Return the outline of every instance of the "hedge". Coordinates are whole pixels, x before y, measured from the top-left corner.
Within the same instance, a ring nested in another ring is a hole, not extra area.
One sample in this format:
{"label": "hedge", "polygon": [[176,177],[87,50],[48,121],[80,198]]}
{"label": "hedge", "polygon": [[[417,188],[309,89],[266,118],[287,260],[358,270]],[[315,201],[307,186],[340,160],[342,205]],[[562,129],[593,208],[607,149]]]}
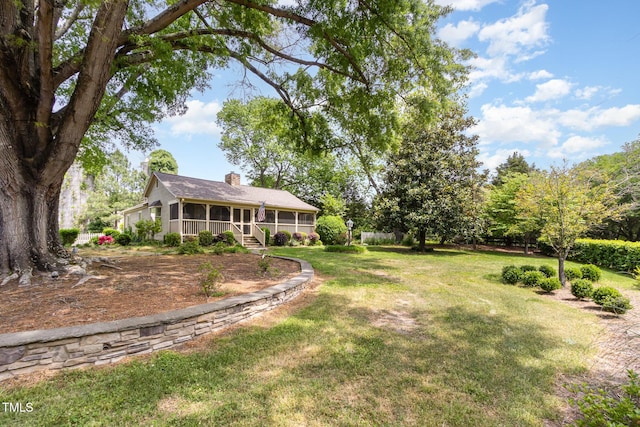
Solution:
{"label": "hedge", "polygon": [[640,263],[640,242],[630,242],[615,240],[578,239],[569,257],[571,260],[586,264],[593,264],[619,271],[623,271],[632,272]]}
{"label": "hedge", "polygon": [[[569,260],[585,264],[592,264],[618,271],[623,271],[632,272],[638,266],[640,266],[640,242],[631,242],[615,240],[577,239],[568,257]],[[549,256],[555,256],[555,253],[549,245],[539,241],[539,247],[542,253]]]}

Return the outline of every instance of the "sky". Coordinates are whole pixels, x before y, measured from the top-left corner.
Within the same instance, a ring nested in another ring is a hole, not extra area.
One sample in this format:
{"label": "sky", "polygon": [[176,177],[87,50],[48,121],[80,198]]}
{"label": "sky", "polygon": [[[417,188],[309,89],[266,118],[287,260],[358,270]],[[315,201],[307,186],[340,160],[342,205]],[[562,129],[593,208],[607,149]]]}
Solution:
{"label": "sky", "polygon": [[[469,131],[479,136],[479,160],[483,162],[483,169],[494,169],[516,150],[541,169],[560,164],[565,160],[572,164],[600,155],[621,151],[623,145],[640,137],[640,28],[637,24],[640,11],[640,0],[612,0],[606,3],[599,0],[435,0],[437,4],[453,6],[454,12],[440,22],[437,36],[452,46],[472,50],[476,56],[467,63],[472,67],[467,89],[469,114],[477,119],[477,125]],[[242,174],[240,168],[228,163],[219,149],[220,131],[216,124],[216,115],[226,98],[246,95],[236,83],[243,70],[237,67],[216,72],[210,89],[203,93],[195,93],[187,103],[188,111],[184,116],[170,117],[153,126],[160,147],[172,153],[178,162],[180,175],[223,181],[225,174],[233,170]],[[134,162],[142,162],[145,154],[137,153],[131,157]],[[254,94],[274,96],[268,89]]]}

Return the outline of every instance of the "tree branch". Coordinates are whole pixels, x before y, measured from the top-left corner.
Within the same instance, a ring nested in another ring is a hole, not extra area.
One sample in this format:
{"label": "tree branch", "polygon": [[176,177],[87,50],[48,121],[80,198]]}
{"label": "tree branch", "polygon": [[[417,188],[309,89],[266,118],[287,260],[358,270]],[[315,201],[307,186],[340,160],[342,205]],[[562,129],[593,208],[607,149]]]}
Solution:
{"label": "tree branch", "polygon": [[62,37],[71,27],[76,21],[80,13],[84,10],[85,4],[79,1],[76,5],[70,16],[66,19],[62,26],[57,29],[54,35],[54,39],[56,40]]}

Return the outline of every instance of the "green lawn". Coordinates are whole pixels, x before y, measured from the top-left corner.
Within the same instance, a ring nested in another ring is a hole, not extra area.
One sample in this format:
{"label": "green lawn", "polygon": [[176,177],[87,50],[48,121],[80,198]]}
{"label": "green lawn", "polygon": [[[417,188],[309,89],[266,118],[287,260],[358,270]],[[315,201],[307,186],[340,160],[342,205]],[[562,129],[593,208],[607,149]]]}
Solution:
{"label": "green lawn", "polygon": [[[337,425],[495,426],[542,426],[545,419],[557,420],[565,402],[555,396],[558,376],[583,372],[595,350],[592,345],[599,329],[595,315],[575,309],[530,290],[499,283],[500,268],[507,264],[556,265],[553,259],[447,250],[418,255],[399,249],[372,248],[365,254],[327,253],[318,248],[277,249],[278,253],[307,259],[328,281],[323,284],[316,299],[310,305],[271,327],[247,326],[211,341],[206,351],[184,355],[171,350],[160,353],[147,360],[135,360],[115,367],[63,373],[32,387],[0,390],[0,402],[31,402],[34,411],[17,415],[0,411],[0,425],[41,426],[80,425],[171,425],[245,425],[314,426]],[[632,279],[606,272],[602,283],[630,290]]]}

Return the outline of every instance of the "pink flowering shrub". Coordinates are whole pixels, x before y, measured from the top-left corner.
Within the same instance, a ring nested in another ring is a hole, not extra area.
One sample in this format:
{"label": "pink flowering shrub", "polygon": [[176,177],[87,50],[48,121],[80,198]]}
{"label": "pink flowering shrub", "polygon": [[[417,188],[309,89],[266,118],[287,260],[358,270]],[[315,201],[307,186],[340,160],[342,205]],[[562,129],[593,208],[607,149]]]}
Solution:
{"label": "pink flowering shrub", "polygon": [[112,236],[108,235],[102,235],[104,236],[99,236],[98,241],[98,243],[99,245],[112,244],[114,243],[114,240]]}

